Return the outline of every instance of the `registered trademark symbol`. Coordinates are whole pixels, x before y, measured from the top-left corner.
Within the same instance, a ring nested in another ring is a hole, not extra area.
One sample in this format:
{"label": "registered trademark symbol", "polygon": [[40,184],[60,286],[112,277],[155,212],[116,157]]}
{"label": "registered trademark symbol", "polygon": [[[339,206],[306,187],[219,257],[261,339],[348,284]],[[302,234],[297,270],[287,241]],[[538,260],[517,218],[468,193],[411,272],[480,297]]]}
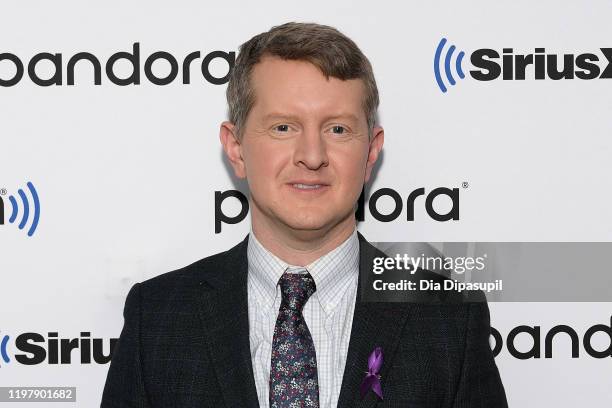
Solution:
{"label": "registered trademark symbol", "polygon": [[469,183],[465,181],[466,182],[462,182],[462,188],[466,189],[467,188],[469,187]]}
{"label": "registered trademark symbol", "polygon": [[0,188],[0,195],[5,195],[7,194],[7,190],[4,188]]}

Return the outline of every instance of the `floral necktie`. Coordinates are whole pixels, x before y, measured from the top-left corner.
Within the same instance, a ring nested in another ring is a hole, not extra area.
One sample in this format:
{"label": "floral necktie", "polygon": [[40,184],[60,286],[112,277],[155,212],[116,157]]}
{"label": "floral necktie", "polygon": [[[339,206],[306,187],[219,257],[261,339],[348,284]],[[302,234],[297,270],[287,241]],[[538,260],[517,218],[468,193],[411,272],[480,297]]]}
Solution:
{"label": "floral necktie", "polygon": [[271,408],[286,408],[319,407],[319,399],[316,356],[313,340],[302,313],[303,308],[307,300],[316,290],[314,279],[304,268],[302,273],[290,273],[286,271],[279,280],[282,294],[282,300],[273,335],[270,377],[270,391],[269,395]]}

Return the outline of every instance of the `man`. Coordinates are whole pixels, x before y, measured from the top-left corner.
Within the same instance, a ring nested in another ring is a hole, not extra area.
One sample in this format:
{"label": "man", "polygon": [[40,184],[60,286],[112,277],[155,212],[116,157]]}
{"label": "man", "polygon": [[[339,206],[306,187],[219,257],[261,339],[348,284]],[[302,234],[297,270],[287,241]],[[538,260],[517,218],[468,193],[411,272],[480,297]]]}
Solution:
{"label": "man", "polygon": [[[331,27],[313,24],[287,23],[258,35],[242,45],[227,88],[230,120],[221,124],[220,141],[237,177],[248,179],[252,226],[250,234],[231,250],[208,257],[184,268],[135,285],[128,294],[124,312],[125,324],[113,355],[102,399],[102,408],[123,407],[506,407],[504,391],[488,342],[490,330],[487,303],[460,304],[372,303],[361,301],[358,270],[372,266],[372,258],[381,254],[356,231],[355,206],[363,186],[369,179],[383,145],[384,130],[375,123],[378,94],[370,63],[352,41]],[[376,369],[371,366],[375,356],[382,357]],[[361,386],[369,370],[369,383]]]}

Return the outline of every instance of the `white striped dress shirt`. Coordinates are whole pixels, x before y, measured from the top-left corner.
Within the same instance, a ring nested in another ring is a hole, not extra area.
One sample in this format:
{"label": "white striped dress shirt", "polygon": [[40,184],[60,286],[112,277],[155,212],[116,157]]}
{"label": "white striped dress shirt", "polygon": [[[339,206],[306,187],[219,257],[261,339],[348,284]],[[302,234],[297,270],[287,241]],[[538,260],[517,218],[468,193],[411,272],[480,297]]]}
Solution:
{"label": "white striped dress shirt", "polygon": [[349,238],[336,248],[305,267],[289,265],[264,248],[251,230],[248,243],[248,304],[250,348],[256,387],[260,407],[269,408],[269,380],[273,334],[282,296],[278,280],[287,269],[290,273],[303,273],[305,268],[315,280],[316,291],[307,301],[303,310],[304,318],[312,336],[316,353],[320,408],[337,407],[346,360],[354,310],[359,270],[359,245],[356,228]]}

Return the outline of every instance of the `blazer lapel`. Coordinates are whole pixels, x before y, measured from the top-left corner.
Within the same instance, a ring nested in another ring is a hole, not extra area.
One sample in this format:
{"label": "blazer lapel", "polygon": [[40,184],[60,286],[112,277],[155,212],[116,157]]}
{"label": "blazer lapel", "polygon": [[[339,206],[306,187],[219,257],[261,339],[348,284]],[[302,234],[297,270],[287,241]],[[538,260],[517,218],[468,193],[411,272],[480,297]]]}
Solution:
{"label": "blazer lapel", "polygon": [[372,258],[384,255],[381,253],[377,254],[377,249],[367,242],[363,236],[359,233],[360,249],[360,276],[347,357],[338,404],[338,408],[371,407],[378,401],[378,397],[370,390],[362,400],[360,394],[359,387],[368,369],[367,362],[369,356],[375,347],[382,347],[383,355],[383,365],[380,372],[383,397],[384,399],[386,378],[401,336],[401,332],[407,320],[406,308],[392,303],[361,302],[361,277],[363,273],[371,273],[372,263]]}
{"label": "blazer lapel", "polygon": [[199,284],[208,288],[202,291],[200,310],[207,336],[210,356],[216,372],[218,381],[227,407],[259,407],[250,352],[248,312],[247,277],[247,250],[248,237],[221,257],[215,265],[209,265],[217,270],[213,273],[207,274]]}

